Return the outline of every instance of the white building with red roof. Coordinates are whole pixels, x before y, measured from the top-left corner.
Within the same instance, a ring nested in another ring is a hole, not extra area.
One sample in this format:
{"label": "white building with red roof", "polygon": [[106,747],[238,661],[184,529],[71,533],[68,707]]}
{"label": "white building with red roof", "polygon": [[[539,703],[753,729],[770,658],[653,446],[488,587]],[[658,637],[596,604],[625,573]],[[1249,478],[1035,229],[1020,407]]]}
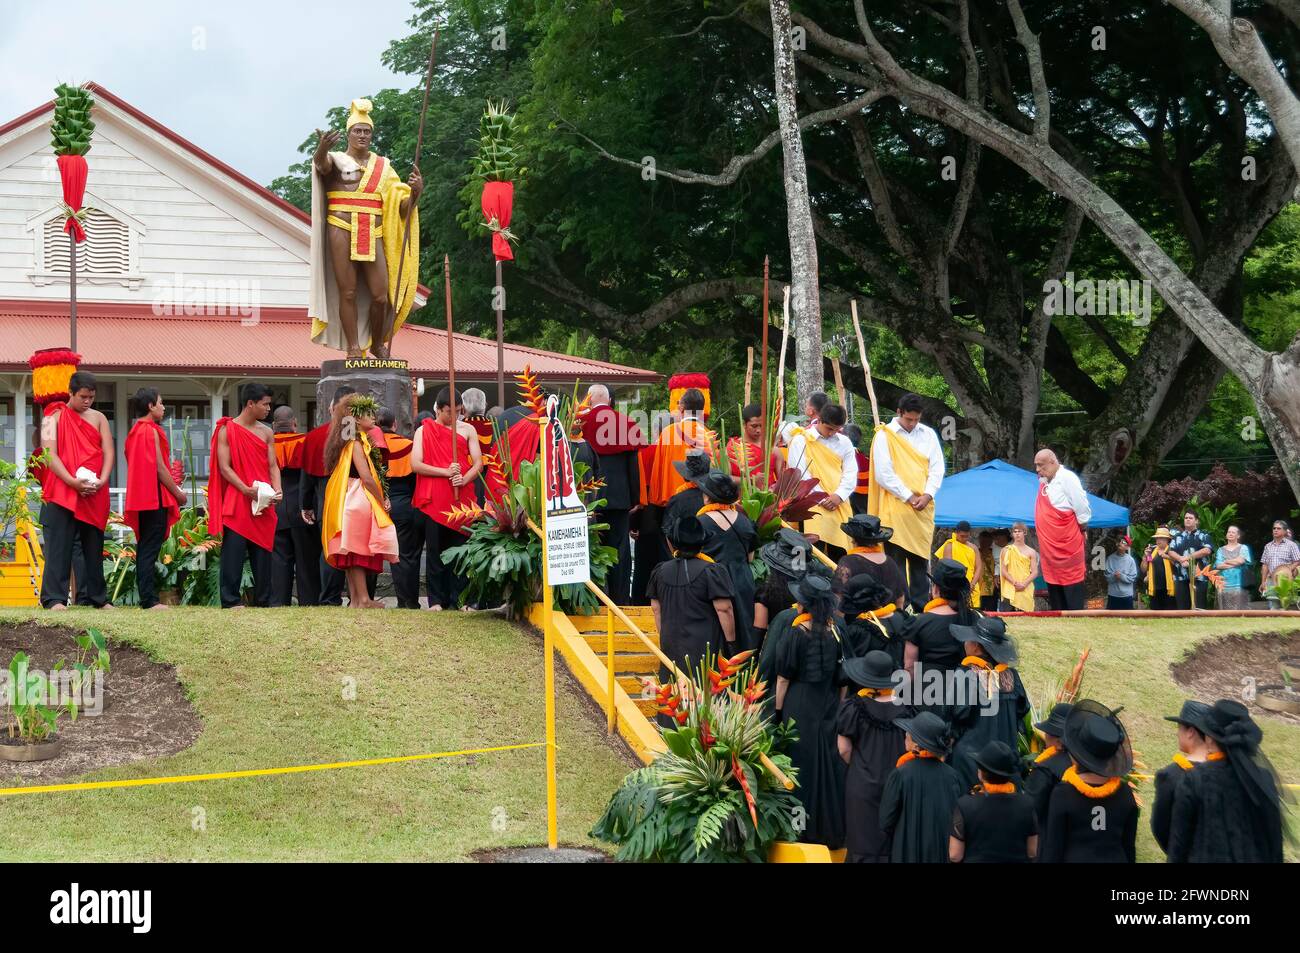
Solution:
{"label": "white building with red roof", "polygon": [[[88,84],[96,102],[85,206],[87,240],[77,247],[77,350],[101,382],[96,404],[113,422],[120,457],[112,482],[120,487],[128,398],[139,386],[158,386],[168,407],[172,447],[180,454],[188,436],[201,475],[206,475],[208,441],[213,419],[236,409],[236,388],[249,379],[271,384],[278,402],[293,405],[304,428],[315,418],[315,391],[322,361],[344,356],[311,343],[307,316],[309,216],[96,84]],[[69,242],[63,231],[62,192],[50,140],[53,101],[0,126],[0,455],[21,463],[33,444],[28,358],[37,349],[69,345]],[[660,379],[650,371],[507,344],[503,361],[508,381],[528,364],[539,380],[565,390],[576,382],[639,385]],[[395,337],[392,356],[408,361],[412,379],[424,378],[431,389],[446,377],[446,333],[407,322]],[[496,341],[456,334],[454,348],[458,387],[481,386],[494,403],[497,365]],[[422,288],[415,307],[423,306],[428,290]]]}

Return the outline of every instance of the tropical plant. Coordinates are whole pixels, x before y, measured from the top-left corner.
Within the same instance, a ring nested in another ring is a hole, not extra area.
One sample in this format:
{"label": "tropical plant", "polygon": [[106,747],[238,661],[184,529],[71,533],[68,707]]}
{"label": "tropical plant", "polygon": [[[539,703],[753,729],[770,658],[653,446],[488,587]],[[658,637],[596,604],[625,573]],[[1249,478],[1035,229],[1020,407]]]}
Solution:
{"label": "tropical plant", "polygon": [[[134,544],[123,543],[116,535],[106,535],[104,539],[103,560],[103,571],[109,602],[116,605],[137,605],[139,600],[136,576],[136,550]],[[108,526],[123,525],[123,520],[119,513],[110,513]]]}
{"label": "tropical plant", "polygon": [[[508,482],[509,467],[503,468],[502,476],[508,480],[506,490],[497,500],[488,500],[484,506],[454,507],[446,516],[467,528],[468,541],[443,553],[443,559],[468,581],[463,596],[466,601],[493,605],[506,604],[512,617],[522,617],[541,594],[542,542],[531,526],[541,526],[541,476],[539,460],[519,463],[519,478]],[[588,519],[591,582],[603,589],[609,569],[618,562],[617,549],[599,543],[599,534],[609,526],[595,521],[594,511],[605,503],[592,492],[583,495]],[[599,600],[582,584],[554,586],[554,607],[564,613],[588,613],[599,608]],[[595,490],[595,484],[587,479],[589,469],[583,462],[574,462],[574,476],[579,489]]]}
{"label": "tropical plant", "polygon": [[[49,740],[57,731],[57,719],[66,712],[75,721],[76,709],[66,704],[51,704],[51,684],[44,676],[29,669],[29,659],[25,652],[18,651],[9,664],[10,683],[9,716],[7,724],[8,737],[21,739],[25,744],[36,744]],[[61,661],[56,667],[56,672],[63,665]]]}
{"label": "tropical plant", "polygon": [[84,155],[89,151],[91,138],[95,125],[89,116],[94,101],[89,91],[80,87],[61,84],[55,88],[56,93],[53,118],[51,126],[52,144],[55,155]]}
{"label": "tropical plant", "polygon": [[[180,605],[220,606],[220,537],[209,536],[206,517],[194,508],[185,508],[171,528],[160,550],[155,566],[155,582],[159,591],[176,590]],[[110,601],[118,605],[138,605],[137,570],[137,551],[134,543],[124,543],[113,537],[105,537],[104,573]],[[246,563],[241,579],[241,594],[253,589],[252,570]],[[110,514],[110,525],[122,525],[122,519],[118,514]]]}
{"label": "tropical plant", "polygon": [[[34,530],[40,528],[30,501],[41,485],[31,474],[30,467],[20,467],[8,461],[0,460],[0,559],[12,558],[11,542],[18,534],[20,521],[29,524]],[[42,450],[31,459],[30,464],[40,463],[48,454],[48,450]]]}
{"label": "tropical plant", "polygon": [[792,722],[775,727],[762,706],[766,685],[758,680],[757,666],[751,663],[752,652],[743,652],[729,660],[706,653],[689,680],[656,687],[657,708],[674,726],[660,731],[668,750],[657,756],[653,763],[626,776],[590,835],[619,845],[617,860],[651,862],[763,862],[773,841],[796,838],[795,818],[803,808],[797,796],[783,788],[771,766],[797,782],[797,773],[784,751],[797,737]]}
{"label": "tropical plant", "polygon": [[1234,502],[1216,508],[1194,495],[1182,508],[1183,512],[1190,510],[1197,516],[1200,529],[1206,532],[1215,543],[1220,543],[1226,539],[1226,529],[1237,521],[1238,505]]}
{"label": "tropical plant", "polygon": [[1290,576],[1278,576],[1273,579],[1271,584],[1265,593],[1266,598],[1278,600],[1280,609],[1300,609],[1300,580]]}
{"label": "tropical plant", "polygon": [[473,163],[473,174],[478,180],[500,182],[512,181],[525,170],[518,168],[518,156],[514,141],[516,117],[504,101],[496,102],[489,100],[480,121],[480,134],[477,143],[478,151]]}
{"label": "tropical plant", "polygon": [[[111,660],[105,636],[98,628],[88,628],[85,633],[72,636],[78,648],[77,660],[73,663],[72,698],[68,703],[72,720],[76,718],[79,704],[86,686],[95,680],[97,674],[107,675],[111,667]],[[62,659],[55,669],[59,669],[65,664]]]}

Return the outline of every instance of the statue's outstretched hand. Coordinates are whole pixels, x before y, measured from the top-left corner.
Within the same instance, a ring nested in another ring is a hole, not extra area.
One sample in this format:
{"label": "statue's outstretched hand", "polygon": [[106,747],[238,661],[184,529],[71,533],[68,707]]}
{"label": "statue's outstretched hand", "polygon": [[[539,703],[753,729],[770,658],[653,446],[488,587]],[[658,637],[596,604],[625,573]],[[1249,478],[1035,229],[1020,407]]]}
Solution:
{"label": "statue's outstretched hand", "polygon": [[315,129],[318,141],[315,157],[319,160],[323,160],[331,149],[339,142],[341,134],[336,130],[323,131],[319,129]]}
{"label": "statue's outstretched hand", "polygon": [[423,189],[423,179],[418,167],[415,167],[408,178],[408,183],[411,188],[412,198],[417,200]]}

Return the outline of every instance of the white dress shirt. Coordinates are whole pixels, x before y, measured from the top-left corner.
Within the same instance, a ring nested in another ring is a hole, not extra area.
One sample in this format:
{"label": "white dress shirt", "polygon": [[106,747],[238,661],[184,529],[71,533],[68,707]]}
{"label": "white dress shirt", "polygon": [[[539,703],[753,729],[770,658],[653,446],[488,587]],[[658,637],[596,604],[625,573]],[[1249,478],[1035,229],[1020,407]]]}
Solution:
{"label": "white dress shirt", "polygon": [[1090,522],[1091,510],[1087,495],[1077,474],[1061,465],[1055,476],[1045,484],[1047,497],[1052,506],[1061,511],[1071,511],[1075,514],[1077,522],[1082,526]]}
{"label": "white dress shirt", "polygon": [[841,477],[838,487],[832,492],[843,501],[847,501],[856,489],[858,472],[856,449],[850,440],[842,434],[836,434],[829,438],[824,438],[813,428],[793,437],[790,444],[788,460],[789,466],[798,468],[807,478],[809,469],[808,455],[805,448],[807,439],[817,440],[837,455],[841,462]]}
{"label": "white dress shirt", "polygon": [[[889,430],[908,443],[928,460],[928,472],[925,487],[921,492],[934,498],[942,483],[945,470],[945,463],[941,446],[937,433],[931,428],[919,421],[910,433],[902,428],[899,420],[896,416],[886,425]],[[886,436],[878,433],[874,438],[871,449],[873,476],[882,487],[903,501],[908,501],[914,492],[896,475]]]}

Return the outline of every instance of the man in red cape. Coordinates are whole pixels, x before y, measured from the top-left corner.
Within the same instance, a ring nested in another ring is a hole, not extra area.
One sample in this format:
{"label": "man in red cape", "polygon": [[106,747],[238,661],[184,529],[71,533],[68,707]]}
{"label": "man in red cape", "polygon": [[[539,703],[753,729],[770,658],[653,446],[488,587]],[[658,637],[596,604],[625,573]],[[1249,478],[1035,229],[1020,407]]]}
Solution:
{"label": "man in red cape", "polygon": [[172,473],[169,440],[159,423],[165,415],[166,408],[156,387],[141,387],[129,401],[130,414],[135,421],[123,445],[127,471],[123,520],[134,530],[136,541],[136,577],[140,606],[145,609],[166,608],[158,599],[156,584],[156,562],[171,526],[179,520],[179,508],[187,502],[187,495],[177,484]]}
{"label": "man in red cape", "polygon": [[291,606],[296,586],[298,606],[319,606],[321,578],[319,559],[321,546],[320,533],[303,519],[300,492],[303,478],[307,435],[296,431],[297,423],[295,411],[288,405],[281,405],[272,411],[273,444],[284,496],[277,505],[277,523],[272,556],[271,607]]}
{"label": "man in red cape", "polygon": [[625,604],[631,598],[631,548],[629,544],[630,512],[641,504],[639,453],[648,443],[636,423],[610,405],[610,394],[607,386],[596,384],[588,388],[587,399],[591,408],[582,421],[583,436],[598,458],[600,476],[606,484],[599,494],[605,501],[605,506],[597,512],[597,521],[609,525],[602,542],[618,550],[619,558],[607,577],[608,593],[618,604]]}
{"label": "man in red cape", "polygon": [[110,607],[103,574],[103,545],[110,504],[107,480],[116,454],[105,415],[92,409],[98,384],[92,373],[79,370],[70,378],[68,401],[53,401],[45,406],[42,428],[42,448],[49,451],[47,465],[43,468],[41,526],[44,538],[44,566],[40,599],[43,608],[59,610],[67,608],[74,538],[78,536],[85,559],[84,577],[77,580],[78,604]]}
{"label": "man in red cape", "polygon": [[1035,508],[1035,529],[1039,544],[1041,570],[1048,587],[1050,607],[1055,610],[1085,609],[1085,578],[1086,568],[1084,531],[1091,515],[1090,503],[1077,475],[1061,465],[1053,451],[1044,448],[1035,456],[1035,467],[1040,479]]}
{"label": "man in red cape", "polygon": [[[330,474],[326,469],[324,452],[333,410],[340,400],[356,392],[355,388],[345,384],[338,387],[333,394],[325,423],[307,432],[304,440],[302,469],[300,478],[299,493],[302,520],[309,526],[317,526],[317,515],[324,512],[324,495]],[[308,544],[319,568],[318,605],[341,606],[346,578],[344,571],[331,567],[325,558],[319,532],[313,532],[313,542]]]}
{"label": "man in red cape", "polygon": [[780,455],[774,450],[769,456],[765,474],[763,465],[764,429],[761,406],[755,402],[742,408],[742,436],[728,439],[726,450],[732,475],[738,478],[742,475],[741,463],[745,464],[750,480],[765,488],[771,488],[775,483],[778,475],[777,461]]}
{"label": "man in red cape", "polygon": [[465,581],[442,559],[443,552],[464,542],[463,527],[466,521],[449,514],[453,507],[471,507],[475,504],[474,481],[483,466],[477,433],[472,426],[457,419],[456,405],[448,388],[443,387],[435,398],[436,417],[423,421],[414,441],[411,464],[417,479],[412,503],[424,516],[426,577],[429,609],[436,610],[456,607]]}
{"label": "man in red cape", "polygon": [[[242,408],[238,416],[218,419],[212,437],[208,497],[208,530],[222,537],[220,560],[220,595],[222,608],[242,608],[241,581],[246,558],[252,565],[255,605],[269,607],[271,595],[271,558],[277,523],[276,504],[283,498],[272,430],[263,422],[271,411],[271,388],[251,381],[239,389]],[[267,484],[273,492],[268,500],[254,484]]]}

